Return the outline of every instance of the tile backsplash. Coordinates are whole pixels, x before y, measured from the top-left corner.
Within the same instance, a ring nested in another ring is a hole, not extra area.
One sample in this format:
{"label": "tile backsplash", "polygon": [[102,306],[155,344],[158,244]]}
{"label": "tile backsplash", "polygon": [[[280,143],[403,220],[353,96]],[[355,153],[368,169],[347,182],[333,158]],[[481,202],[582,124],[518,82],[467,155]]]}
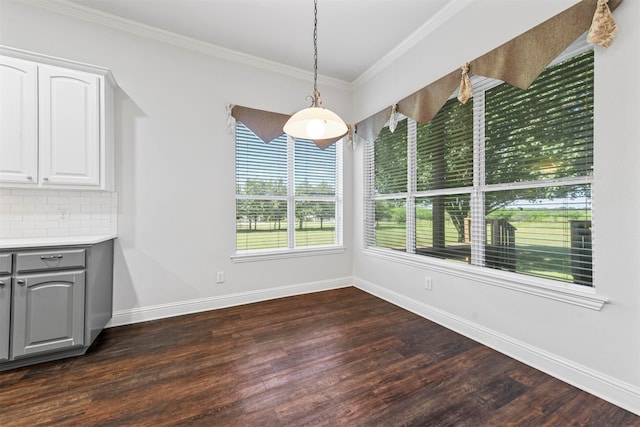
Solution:
{"label": "tile backsplash", "polygon": [[117,193],[100,191],[30,189],[16,189],[0,188],[0,239],[42,237],[77,236],[91,236],[117,233]]}

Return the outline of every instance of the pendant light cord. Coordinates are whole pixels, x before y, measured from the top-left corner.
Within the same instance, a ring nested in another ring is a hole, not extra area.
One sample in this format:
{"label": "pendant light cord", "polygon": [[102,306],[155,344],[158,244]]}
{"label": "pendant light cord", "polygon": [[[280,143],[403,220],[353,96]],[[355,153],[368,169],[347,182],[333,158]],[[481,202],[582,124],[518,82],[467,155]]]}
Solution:
{"label": "pendant light cord", "polygon": [[313,35],[314,51],[314,83],[313,104],[314,107],[317,107],[322,104],[321,98],[317,88],[317,79],[318,59],[317,36],[317,15],[318,11],[317,8],[317,0],[314,0],[314,31]]}

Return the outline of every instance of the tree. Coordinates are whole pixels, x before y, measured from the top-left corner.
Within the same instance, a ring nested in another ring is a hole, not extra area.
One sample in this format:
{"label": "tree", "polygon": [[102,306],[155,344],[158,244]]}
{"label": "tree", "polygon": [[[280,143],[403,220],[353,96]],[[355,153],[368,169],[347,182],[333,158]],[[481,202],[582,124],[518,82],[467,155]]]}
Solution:
{"label": "tree", "polygon": [[[591,175],[593,162],[593,52],[587,52],[545,70],[526,91],[504,84],[488,90],[486,94],[485,140],[486,176],[487,184],[514,183]],[[559,198],[575,198],[589,196],[588,186],[548,186],[535,188],[525,192],[504,192],[504,198],[493,198],[485,207],[489,212],[509,204],[516,200],[532,201]]]}
{"label": "tree", "polygon": [[316,218],[320,219],[320,229],[323,229],[323,224],[324,220],[335,219],[335,203],[323,201],[319,201],[314,203],[313,210],[313,214]]}
{"label": "tree", "polygon": [[[462,187],[469,187],[473,185],[473,103],[460,104],[455,98],[445,104],[431,122],[425,125],[417,125],[417,191],[423,191]],[[449,215],[458,233],[458,241],[463,242],[465,238],[464,229],[464,219],[470,216],[470,197],[466,195],[447,196],[432,196],[433,222],[433,241],[434,247],[445,247],[445,212]]]}
{"label": "tree", "polygon": [[295,216],[299,223],[299,229],[302,231],[305,219],[313,213],[313,207],[312,202],[306,201],[297,201],[295,208]]}
{"label": "tree", "polygon": [[236,216],[240,218],[246,217],[249,222],[249,230],[253,229],[257,231],[257,225],[260,220],[274,221],[280,229],[279,222],[286,218],[286,201],[284,210],[282,207],[282,201],[260,198],[266,196],[281,196],[287,194],[286,184],[280,179],[264,179],[248,178],[244,185],[237,184],[237,190],[238,194],[250,196],[255,196],[255,198],[237,200],[236,207]]}
{"label": "tree", "polygon": [[394,132],[392,134],[387,127],[383,129],[376,140],[374,152],[374,178],[375,176],[374,189],[376,194],[389,194],[407,192],[407,121],[406,119],[399,122]]}
{"label": "tree", "polygon": [[376,202],[375,207],[375,216],[376,226],[378,226],[380,222],[387,221],[392,218],[392,205],[386,200],[381,200]]}

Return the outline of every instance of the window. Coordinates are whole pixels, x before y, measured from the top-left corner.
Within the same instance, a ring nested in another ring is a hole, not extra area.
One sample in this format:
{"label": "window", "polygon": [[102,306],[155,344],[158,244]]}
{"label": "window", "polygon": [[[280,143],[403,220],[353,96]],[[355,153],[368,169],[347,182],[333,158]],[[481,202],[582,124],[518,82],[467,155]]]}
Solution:
{"label": "window", "polygon": [[368,145],[366,152],[368,173],[365,236],[367,246],[431,257],[592,287],[592,213],[591,194],[593,182],[593,51],[586,49],[579,53],[550,65],[526,91],[501,82],[484,78],[474,78],[474,97],[465,105],[452,98],[446,103],[430,123],[422,125],[404,117],[393,133],[385,127],[374,143]]}
{"label": "window", "polygon": [[313,141],[289,138],[284,134],[267,144],[260,139],[241,122],[236,122],[236,249],[238,253],[262,250],[275,251],[289,251],[293,249],[316,248],[342,245],[341,219],[342,215],[342,181],[341,176],[342,160],[341,156],[342,146],[341,140],[323,150],[319,149]]}

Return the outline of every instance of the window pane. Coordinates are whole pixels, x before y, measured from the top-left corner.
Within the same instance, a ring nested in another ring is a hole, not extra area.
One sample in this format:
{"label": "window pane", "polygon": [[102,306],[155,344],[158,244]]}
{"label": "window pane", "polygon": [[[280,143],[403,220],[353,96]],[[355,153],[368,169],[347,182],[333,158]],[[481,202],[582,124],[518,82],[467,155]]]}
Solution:
{"label": "window pane", "polygon": [[374,144],[374,160],[375,194],[385,194],[402,193],[407,191],[407,118],[398,123],[395,132],[391,133],[387,127],[383,128]]}
{"label": "window pane", "polygon": [[287,195],[287,139],[284,134],[267,144],[262,141],[251,131],[241,123],[237,121],[236,130],[236,194],[247,195],[272,195],[283,196]]}
{"label": "window pane", "polygon": [[334,144],[323,150],[319,148],[313,141],[301,139],[297,139],[295,143],[295,192],[296,196],[331,196],[335,195],[336,181],[336,145]]}
{"label": "window pane", "polygon": [[545,70],[526,91],[504,84],[486,91],[486,122],[485,126],[486,146],[486,184],[518,182],[591,175],[593,162],[593,52],[589,51]]}
{"label": "window pane", "polygon": [[406,199],[399,199],[397,200],[381,200],[375,201],[375,246],[380,247],[403,251],[406,251]]}
{"label": "window pane", "polygon": [[452,99],[445,104],[431,122],[425,125],[417,124],[417,191],[423,191],[437,189],[473,186],[473,101],[462,104],[456,99]]}
{"label": "window pane", "polygon": [[287,202],[284,200],[238,199],[236,202],[236,251],[266,249],[287,248],[288,244],[287,229]]}
{"label": "window pane", "polygon": [[470,194],[454,195],[416,198],[416,254],[432,256],[448,259],[469,262],[471,250],[470,217]]}
{"label": "window pane", "polygon": [[296,219],[295,242],[296,247],[303,247],[323,245],[331,245],[336,243],[335,234],[335,202],[327,201],[296,201],[295,205],[296,213]]}
{"label": "window pane", "polygon": [[500,268],[530,275],[544,277],[583,285],[592,286],[591,203],[591,194],[589,185],[577,185],[491,192],[486,195],[487,228],[486,265],[492,268]]}
{"label": "window pane", "polygon": [[[336,236],[336,230],[341,233],[341,227],[335,223],[342,219],[336,212],[342,208],[338,201],[342,198],[341,163],[341,140],[322,150],[312,141],[302,139],[294,140],[283,135],[266,144],[241,122],[236,122],[236,252],[266,249],[293,249],[300,247],[335,245],[342,241],[342,236]],[[295,213],[295,218],[289,217]]]}

